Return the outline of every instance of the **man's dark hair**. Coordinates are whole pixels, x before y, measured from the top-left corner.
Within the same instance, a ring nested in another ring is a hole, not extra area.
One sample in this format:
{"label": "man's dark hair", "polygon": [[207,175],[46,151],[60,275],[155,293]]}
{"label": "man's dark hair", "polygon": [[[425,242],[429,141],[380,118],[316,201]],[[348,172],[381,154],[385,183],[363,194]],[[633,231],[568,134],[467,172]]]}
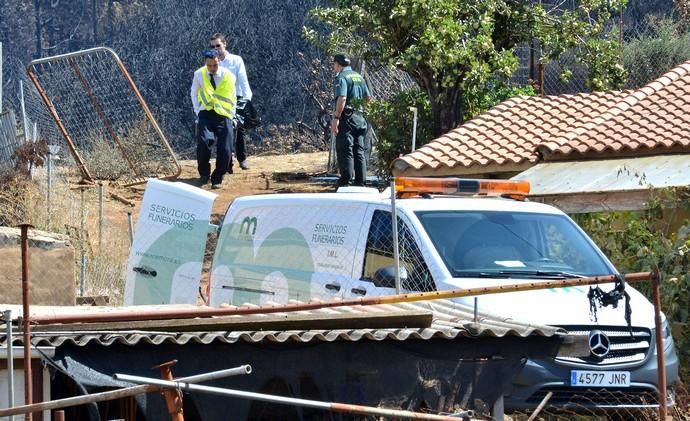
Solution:
{"label": "man's dark hair", "polygon": [[334,61],[342,66],[349,66],[351,62],[351,61],[349,57],[346,53],[338,53],[333,56]]}
{"label": "man's dark hair", "polygon": [[227,42],[225,37],[224,34],[220,33],[214,33],[213,35],[209,37],[208,41],[211,41],[215,39],[219,39],[222,42],[227,45]]}

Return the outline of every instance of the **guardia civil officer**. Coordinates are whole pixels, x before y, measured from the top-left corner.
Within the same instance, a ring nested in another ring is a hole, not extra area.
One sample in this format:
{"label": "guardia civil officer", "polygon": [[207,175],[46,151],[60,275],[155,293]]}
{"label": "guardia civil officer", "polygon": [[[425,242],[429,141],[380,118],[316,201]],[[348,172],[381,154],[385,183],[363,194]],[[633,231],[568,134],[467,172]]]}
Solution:
{"label": "guardia civil officer", "polygon": [[363,115],[363,102],[370,99],[368,87],[362,76],[351,68],[349,55],[342,53],[334,55],[333,67],[336,74],[334,88],[334,114],[330,129],[336,136],[336,152],[340,175],[338,186],[346,186],[351,184],[364,187],[366,179],[366,157],[365,136],[367,129],[367,123]]}
{"label": "guardia civil officer", "polygon": [[[228,172],[233,140],[233,119],[236,101],[235,76],[230,70],[219,66],[218,52],[214,50],[205,50],[204,55],[204,66],[195,71],[190,94],[194,111],[198,121],[197,126],[197,161],[200,185],[207,184],[210,178],[213,189],[219,189],[222,184],[224,173]],[[215,142],[216,148],[216,161],[215,170],[211,174],[210,156]]]}

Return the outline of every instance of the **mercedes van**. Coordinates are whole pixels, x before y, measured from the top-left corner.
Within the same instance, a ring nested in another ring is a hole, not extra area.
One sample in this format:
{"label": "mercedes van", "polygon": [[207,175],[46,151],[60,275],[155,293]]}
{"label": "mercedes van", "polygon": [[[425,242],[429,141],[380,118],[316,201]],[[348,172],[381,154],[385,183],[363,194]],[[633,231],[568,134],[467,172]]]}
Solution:
{"label": "mercedes van", "polygon": [[[417,179],[397,179],[395,201],[389,191],[364,188],[342,188],[335,193],[261,195],[237,198],[227,210],[216,246],[209,289],[210,305],[286,303],[295,300],[358,298],[400,292],[445,290],[617,274],[616,268],[577,224],[555,207],[524,200],[530,186],[505,180]],[[668,384],[672,386],[678,377],[678,362],[668,323],[663,319],[663,350],[655,347],[654,307],[640,292],[626,284],[632,308],[631,327],[626,324],[625,305],[600,308],[595,317],[590,310],[589,287],[573,287],[462,298],[458,300],[481,311],[535,324],[558,326],[573,335],[587,336],[591,355],[525,361],[521,372],[513,381],[512,393],[504,399],[508,409],[534,408],[549,391],[554,393],[548,405],[577,405],[600,408],[647,407],[657,406],[657,352],[664,352]],[[395,266],[394,232],[398,239],[399,271]],[[613,284],[599,286],[604,290],[613,289]],[[626,399],[614,397],[621,392]]]}

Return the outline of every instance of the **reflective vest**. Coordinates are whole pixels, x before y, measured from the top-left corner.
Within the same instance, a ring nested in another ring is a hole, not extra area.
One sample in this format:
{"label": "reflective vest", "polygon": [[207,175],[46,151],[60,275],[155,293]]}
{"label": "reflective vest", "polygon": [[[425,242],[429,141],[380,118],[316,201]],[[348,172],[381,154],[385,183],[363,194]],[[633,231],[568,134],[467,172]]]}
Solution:
{"label": "reflective vest", "polygon": [[209,73],[206,66],[200,67],[203,83],[202,88],[198,90],[197,97],[199,102],[203,108],[209,111],[213,111],[222,116],[229,118],[233,118],[236,100],[235,81],[235,76],[229,71],[222,71],[220,80],[216,76],[216,88],[214,89],[210,81]]}

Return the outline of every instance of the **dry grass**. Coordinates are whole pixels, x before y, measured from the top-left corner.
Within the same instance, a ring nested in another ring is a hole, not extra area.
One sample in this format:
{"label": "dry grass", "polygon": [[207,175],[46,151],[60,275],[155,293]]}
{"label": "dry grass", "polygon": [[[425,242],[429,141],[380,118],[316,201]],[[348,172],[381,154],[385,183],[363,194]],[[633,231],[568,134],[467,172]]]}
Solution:
{"label": "dry grass", "polygon": [[[122,304],[125,271],[129,250],[129,238],[126,221],[126,213],[122,211],[118,212],[121,220],[114,224],[112,209],[105,216],[103,222],[103,238],[99,240],[102,246],[98,248],[99,219],[97,186],[73,188],[80,177],[71,167],[59,167],[54,170],[51,182],[50,207],[48,206],[47,187],[47,174],[44,167],[34,172],[32,181],[20,176],[4,176],[2,182],[3,188],[0,192],[0,225],[11,226],[27,223],[40,230],[69,235],[75,251],[75,292],[80,296],[81,256],[83,251],[85,264],[84,296],[108,296],[111,304]],[[85,230],[81,230],[83,217]]]}

